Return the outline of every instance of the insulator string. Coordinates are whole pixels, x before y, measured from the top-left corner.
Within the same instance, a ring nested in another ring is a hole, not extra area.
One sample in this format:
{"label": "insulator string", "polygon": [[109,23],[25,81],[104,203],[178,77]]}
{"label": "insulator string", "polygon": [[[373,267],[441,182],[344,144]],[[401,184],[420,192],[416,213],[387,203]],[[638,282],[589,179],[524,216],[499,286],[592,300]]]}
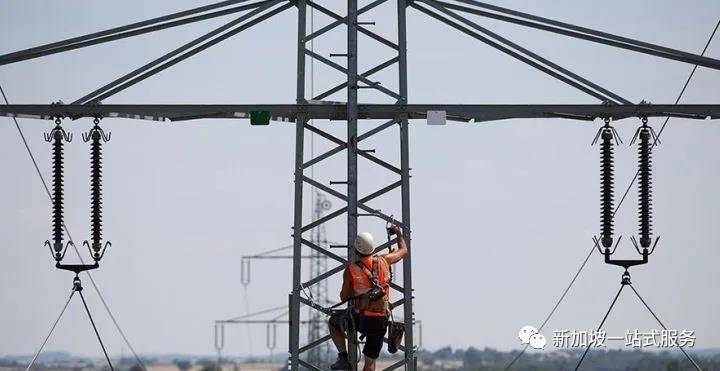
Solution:
{"label": "insulator string", "polygon": [[90,182],[91,196],[91,217],[91,241],[90,246],[92,251],[93,259],[99,261],[102,257],[104,251],[102,244],[102,142],[110,140],[110,135],[106,135],[99,125],[100,120],[96,117],[93,128],[82,137],[86,142],[90,141],[90,152],[91,156],[90,160],[91,176]]}
{"label": "insulator string", "polygon": [[613,243],[614,221],[614,154],[613,141],[614,135],[612,127],[607,123],[601,130],[601,142],[600,146],[601,162],[601,229],[602,243],[605,248],[610,248]]}
{"label": "insulator string", "polygon": [[52,250],[54,259],[58,261],[62,260],[64,247],[64,148],[64,141],[71,142],[72,136],[66,133],[61,126],[61,118],[56,118],[55,123],[56,125],[49,134],[45,134],[45,140],[52,143],[52,181],[51,185],[52,189],[52,222],[51,220]]}
{"label": "insulator string", "polygon": [[651,244],[652,224],[652,172],[651,143],[652,135],[651,128],[644,124],[639,130],[638,167],[638,195],[639,217],[639,227],[640,245],[644,248],[649,248]]}

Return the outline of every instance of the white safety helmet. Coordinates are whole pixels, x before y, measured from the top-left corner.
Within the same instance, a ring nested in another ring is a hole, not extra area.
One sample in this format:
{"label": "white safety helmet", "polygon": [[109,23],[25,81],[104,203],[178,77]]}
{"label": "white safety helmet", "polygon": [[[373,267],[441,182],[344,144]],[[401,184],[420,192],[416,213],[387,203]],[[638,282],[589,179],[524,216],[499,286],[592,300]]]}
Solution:
{"label": "white safety helmet", "polygon": [[362,255],[372,255],[374,248],[375,242],[373,237],[370,233],[366,232],[362,232],[358,234],[355,243],[355,248],[358,253]]}

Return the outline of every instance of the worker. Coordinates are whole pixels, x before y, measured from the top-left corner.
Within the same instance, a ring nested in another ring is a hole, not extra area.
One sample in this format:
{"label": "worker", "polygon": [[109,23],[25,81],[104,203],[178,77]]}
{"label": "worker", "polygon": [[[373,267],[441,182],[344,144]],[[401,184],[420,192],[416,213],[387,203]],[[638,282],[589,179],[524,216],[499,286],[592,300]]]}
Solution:
{"label": "worker", "polygon": [[[375,243],[372,235],[366,231],[358,234],[354,246],[356,254],[356,260],[348,264],[344,272],[340,300],[352,302],[352,319],[358,332],[365,336],[365,343],[363,349],[365,360],[363,371],[374,371],[388,325],[391,271],[390,266],[402,260],[409,252],[401,229],[395,225],[388,227],[388,233],[397,235],[398,250],[382,255],[374,255]],[[329,324],[330,335],[338,351],[338,360],[330,366],[332,370],[354,370],[348,356],[345,336],[342,322],[347,320],[347,316],[337,314],[330,317]]]}

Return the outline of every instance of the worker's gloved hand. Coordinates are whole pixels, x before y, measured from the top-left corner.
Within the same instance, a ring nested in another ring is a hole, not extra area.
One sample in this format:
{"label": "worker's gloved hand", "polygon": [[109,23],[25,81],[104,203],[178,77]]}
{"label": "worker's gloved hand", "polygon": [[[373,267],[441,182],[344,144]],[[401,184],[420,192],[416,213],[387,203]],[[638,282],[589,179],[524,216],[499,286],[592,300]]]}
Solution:
{"label": "worker's gloved hand", "polygon": [[394,234],[398,235],[402,235],[402,231],[398,225],[392,224],[387,228],[388,234],[392,235]]}

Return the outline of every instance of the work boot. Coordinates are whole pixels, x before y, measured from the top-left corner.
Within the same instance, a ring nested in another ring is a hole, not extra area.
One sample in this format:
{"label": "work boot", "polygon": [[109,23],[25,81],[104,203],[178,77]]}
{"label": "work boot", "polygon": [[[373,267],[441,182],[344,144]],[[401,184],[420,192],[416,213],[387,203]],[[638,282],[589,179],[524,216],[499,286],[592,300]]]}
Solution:
{"label": "work boot", "polygon": [[352,370],[352,366],[348,358],[348,354],[345,352],[338,354],[338,358],[330,367],[331,370]]}

